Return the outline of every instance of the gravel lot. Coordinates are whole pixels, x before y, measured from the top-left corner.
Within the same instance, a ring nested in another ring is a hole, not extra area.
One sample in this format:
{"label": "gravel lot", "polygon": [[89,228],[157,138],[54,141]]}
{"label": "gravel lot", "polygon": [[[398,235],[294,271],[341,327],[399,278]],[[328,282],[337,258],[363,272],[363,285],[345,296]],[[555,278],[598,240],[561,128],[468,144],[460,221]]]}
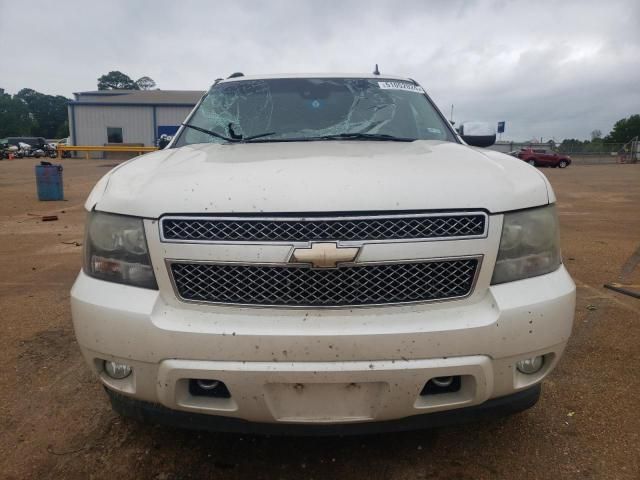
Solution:
{"label": "gravel lot", "polygon": [[[563,256],[578,286],[577,313],[573,336],[559,368],[544,382],[542,401],[527,412],[501,420],[433,430],[380,436],[337,438],[276,438],[197,433],[141,424],[113,415],[105,394],[84,365],[74,339],[69,310],[69,290],[80,265],[84,200],[95,181],[114,165],[113,161],[63,160],[67,202],[37,202],[33,170],[36,160],[0,161],[0,313],[0,478],[107,478],[172,479],[195,478],[238,479],[469,479],[520,478],[640,479],[640,300],[601,288],[605,282],[617,281],[626,262],[640,246],[640,165],[574,165],[564,170],[544,169],[556,190],[562,227]],[[640,265],[626,279],[640,285]],[[44,222],[36,215],[57,214],[59,221]]]}

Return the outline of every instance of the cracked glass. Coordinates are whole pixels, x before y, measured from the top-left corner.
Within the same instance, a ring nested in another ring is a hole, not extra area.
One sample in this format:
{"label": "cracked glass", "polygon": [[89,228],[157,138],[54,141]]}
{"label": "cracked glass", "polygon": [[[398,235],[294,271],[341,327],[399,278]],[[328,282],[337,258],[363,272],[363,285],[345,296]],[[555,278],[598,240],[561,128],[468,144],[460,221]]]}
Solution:
{"label": "cracked glass", "polygon": [[[212,88],[189,120],[189,124],[199,128],[184,128],[174,146],[203,143],[224,143],[230,141],[255,141],[266,142],[320,140],[328,136],[353,135],[361,134],[383,136],[406,140],[430,140],[455,141],[454,136],[446,122],[429,101],[422,88],[409,81],[390,80],[373,78],[283,78],[277,79],[242,80],[219,83]],[[202,129],[212,132],[218,136],[203,132]]]}

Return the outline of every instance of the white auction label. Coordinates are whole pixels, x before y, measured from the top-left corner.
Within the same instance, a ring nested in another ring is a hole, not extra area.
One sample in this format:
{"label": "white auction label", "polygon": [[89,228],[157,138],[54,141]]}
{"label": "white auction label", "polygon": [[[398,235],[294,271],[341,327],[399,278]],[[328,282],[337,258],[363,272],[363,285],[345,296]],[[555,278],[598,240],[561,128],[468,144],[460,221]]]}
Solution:
{"label": "white auction label", "polygon": [[408,82],[394,81],[379,81],[378,85],[380,89],[388,89],[409,91],[423,94],[425,93],[423,88],[417,85]]}

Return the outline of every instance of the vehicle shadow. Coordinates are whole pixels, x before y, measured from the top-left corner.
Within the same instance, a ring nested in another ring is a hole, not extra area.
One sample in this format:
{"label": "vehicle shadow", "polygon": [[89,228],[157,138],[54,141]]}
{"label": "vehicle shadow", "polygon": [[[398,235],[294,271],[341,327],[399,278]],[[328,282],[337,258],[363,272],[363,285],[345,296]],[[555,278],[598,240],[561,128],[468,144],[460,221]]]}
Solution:
{"label": "vehicle shadow", "polygon": [[[137,474],[145,478],[179,479],[184,478],[240,478],[253,479],[290,478],[294,479],[313,478],[383,479],[390,478],[476,478],[491,477],[497,473],[497,468],[486,456],[486,448],[491,446],[491,440],[504,429],[510,429],[509,419],[485,421],[451,427],[394,433],[336,437],[326,436],[293,437],[289,436],[264,436],[190,431],[159,426],[144,425],[128,418],[125,423],[131,430],[131,440],[135,443],[151,444],[153,452],[138,464]],[[517,415],[510,418],[516,420],[525,415]]]}

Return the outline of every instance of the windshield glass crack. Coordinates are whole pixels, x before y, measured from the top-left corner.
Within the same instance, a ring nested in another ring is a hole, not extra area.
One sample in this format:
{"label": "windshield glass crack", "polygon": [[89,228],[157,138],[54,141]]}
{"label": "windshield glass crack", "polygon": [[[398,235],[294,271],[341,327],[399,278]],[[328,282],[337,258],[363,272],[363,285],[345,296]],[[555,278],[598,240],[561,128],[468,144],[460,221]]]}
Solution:
{"label": "windshield glass crack", "polygon": [[[378,134],[378,140],[454,140],[450,129],[419,86],[409,81],[389,81],[373,78],[281,78],[277,79],[242,80],[219,83],[212,88],[188,122],[193,128],[184,128],[175,146],[198,143],[230,143],[230,140],[265,142],[315,140],[325,137],[341,137],[345,139],[371,139]],[[363,135],[357,138],[356,134],[367,134],[368,138]]]}

